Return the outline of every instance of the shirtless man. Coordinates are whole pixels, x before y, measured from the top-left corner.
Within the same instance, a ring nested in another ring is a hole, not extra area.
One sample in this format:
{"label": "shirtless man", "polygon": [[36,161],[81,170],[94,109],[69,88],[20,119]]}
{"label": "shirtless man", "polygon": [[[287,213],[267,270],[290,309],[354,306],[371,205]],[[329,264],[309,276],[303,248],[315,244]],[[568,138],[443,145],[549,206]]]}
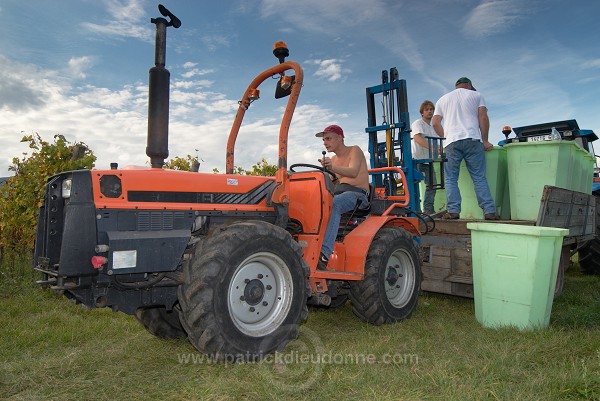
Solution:
{"label": "shirtless man", "polygon": [[321,132],[317,133],[315,137],[322,137],[326,151],[336,153],[330,158],[325,156],[318,160],[323,167],[334,173],[337,178],[331,215],[327,227],[318,264],[318,270],[326,270],[329,258],[333,252],[335,239],[338,231],[341,214],[353,210],[360,200],[360,208],[368,207],[368,196],[369,186],[367,160],[359,146],[348,146],[344,144],[344,134],[342,128],[336,125],[330,125]]}

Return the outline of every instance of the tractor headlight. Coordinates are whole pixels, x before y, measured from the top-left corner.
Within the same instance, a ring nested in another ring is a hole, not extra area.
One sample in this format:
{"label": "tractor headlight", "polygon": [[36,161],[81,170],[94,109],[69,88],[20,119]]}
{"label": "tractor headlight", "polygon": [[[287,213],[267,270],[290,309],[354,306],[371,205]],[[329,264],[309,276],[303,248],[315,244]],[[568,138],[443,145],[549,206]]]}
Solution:
{"label": "tractor headlight", "polygon": [[70,198],[71,194],[72,183],[72,179],[66,179],[62,181],[62,185],[61,194],[63,199],[65,199]]}

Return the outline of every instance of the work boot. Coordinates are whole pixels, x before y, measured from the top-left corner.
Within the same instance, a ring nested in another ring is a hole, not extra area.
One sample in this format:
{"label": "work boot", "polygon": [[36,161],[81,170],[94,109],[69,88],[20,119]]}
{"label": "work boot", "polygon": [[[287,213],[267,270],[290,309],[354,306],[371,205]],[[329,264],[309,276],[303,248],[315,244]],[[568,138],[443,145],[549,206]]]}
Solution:
{"label": "work boot", "polygon": [[323,271],[327,270],[328,259],[325,255],[321,253],[319,258],[317,266],[317,270],[319,270]]}
{"label": "work boot", "polygon": [[488,213],[484,215],[484,219],[487,220],[499,220],[500,218],[497,213]]}
{"label": "work boot", "polygon": [[459,219],[459,213],[456,213],[448,212],[441,217],[443,219]]}

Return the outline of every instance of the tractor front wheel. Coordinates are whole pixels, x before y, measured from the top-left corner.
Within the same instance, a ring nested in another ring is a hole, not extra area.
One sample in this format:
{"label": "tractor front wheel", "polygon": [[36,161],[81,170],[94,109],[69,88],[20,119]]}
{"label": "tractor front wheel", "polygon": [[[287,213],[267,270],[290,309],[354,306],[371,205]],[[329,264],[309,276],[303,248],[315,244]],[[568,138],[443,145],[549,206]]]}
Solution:
{"label": "tractor front wheel", "polygon": [[308,309],[306,303],[309,291],[307,278],[308,266],[302,257],[302,250],[288,232],[277,226],[262,221],[249,221],[231,224],[215,230],[194,253],[191,262],[184,267],[184,282],[178,291],[182,312],[182,323],[192,344],[199,350],[220,361],[255,361],[274,351],[283,349],[288,342],[297,337],[300,323],[307,317]]}
{"label": "tractor front wheel", "polygon": [[421,275],[420,262],[417,248],[410,233],[403,229],[395,227],[383,227],[374,237],[367,256],[365,268],[365,276],[362,281],[351,281],[350,294],[353,312],[362,319],[370,323],[377,325],[396,322],[410,317],[416,307],[420,291]]}

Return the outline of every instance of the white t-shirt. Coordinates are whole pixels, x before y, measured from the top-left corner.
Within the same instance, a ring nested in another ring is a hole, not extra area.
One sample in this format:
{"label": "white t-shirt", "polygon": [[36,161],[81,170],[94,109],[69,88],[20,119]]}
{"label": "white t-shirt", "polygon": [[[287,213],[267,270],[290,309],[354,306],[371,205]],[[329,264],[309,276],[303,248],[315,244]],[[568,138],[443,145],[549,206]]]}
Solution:
{"label": "white t-shirt", "polygon": [[[411,136],[413,139],[411,144],[412,154],[413,159],[429,159],[429,149],[421,146],[414,140],[415,134],[421,134],[425,137],[429,136],[438,138],[439,137],[431,125],[427,123],[422,119],[418,119],[412,123],[411,128]],[[428,139],[424,138],[426,140]]]}
{"label": "white t-shirt", "polygon": [[486,107],[483,97],[479,92],[462,88],[458,88],[446,94],[439,99],[436,104],[434,114],[442,117],[445,137],[444,146],[448,146],[451,143],[460,140],[470,138],[482,140],[479,125],[478,112],[479,107]]}

